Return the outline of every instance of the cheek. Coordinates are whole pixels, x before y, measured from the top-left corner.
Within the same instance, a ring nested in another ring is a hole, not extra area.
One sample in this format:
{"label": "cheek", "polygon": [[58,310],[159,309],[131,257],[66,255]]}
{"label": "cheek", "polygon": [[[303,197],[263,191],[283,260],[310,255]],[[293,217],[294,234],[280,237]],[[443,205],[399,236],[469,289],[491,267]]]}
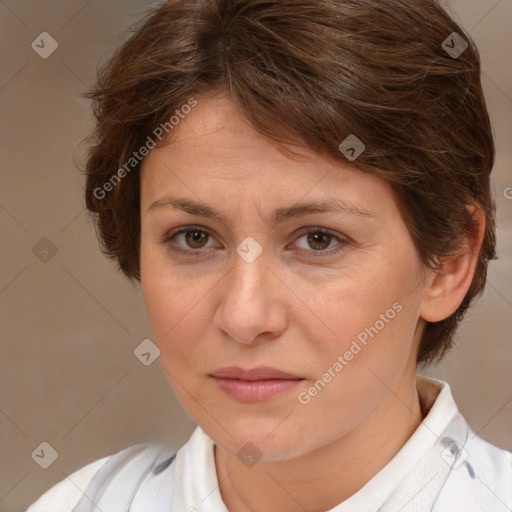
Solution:
{"label": "cheek", "polygon": [[390,274],[381,266],[374,264],[367,268],[360,267],[357,272],[346,275],[324,282],[320,285],[311,283],[302,283],[302,290],[298,290],[297,295],[307,298],[305,303],[309,310],[308,314],[303,317],[303,325],[307,328],[307,324],[320,324],[328,339],[337,344],[337,349],[343,348],[345,343],[359,335],[379,321],[382,315],[393,318],[396,312],[392,304],[403,301],[404,291],[399,280],[395,279],[390,280],[385,276]]}
{"label": "cheek", "polygon": [[[308,417],[322,417],[322,421],[327,425],[332,425],[332,429],[326,429],[325,436],[338,436],[340,427],[347,433],[354,428],[389,395],[389,388],[407,365],[413,364],[415,358],[411,337],[411,309],[402,302],[396,302],[388,307],[381,308],[377,302],[366,309],[364,315],[353,316],[349,307],[339,317],[344,324],[339,326],[340,334],[337,341],[329,344],[318,338],[317,352],[322,354],[321,359],[317,365],[315,376],[297,399],[299,409]],[[380,312],[384,315],[385,320],[380,319]]]}
{"label": "cheek", "polygon": [[146,265],[142,270],[141,281],[142,291],[155,343],[160,349],[162,362],[166,368],[180,370],[181,367],[196,365],[200,356],[200,345],[205,336],[205,331],[211,321],[212,313],[209,309],[208,292],[214,283],[206,282],[188,277],[169,267]]}
{"label": "cheek", "polygon": [[[386,382],[393,377],[393,373],[411,361],[413,354],[417,307],[415,294],[410,292],[413,286],[413,277],[406,272],[399,272],[394,264],[372,266],[360,271],[357,276],[316,288],[313,294],[309,288],[309,303],[312,310],[298,320],[306,338],[314,342],[317,359],[318,379],[330,369],[338,376],[344,374],[344,378],[332,379],[338,383],[330,386],[332,390],[340,385],[339,391],[343,393],[347,388],[342,384],[345,378],[349,378],[351,383],[364,388],[370,379],[377,380],[372,371]],[[328,380],[330,375],[326,375],[324,380]],[[340,355],[343,361],[337,360]]]}

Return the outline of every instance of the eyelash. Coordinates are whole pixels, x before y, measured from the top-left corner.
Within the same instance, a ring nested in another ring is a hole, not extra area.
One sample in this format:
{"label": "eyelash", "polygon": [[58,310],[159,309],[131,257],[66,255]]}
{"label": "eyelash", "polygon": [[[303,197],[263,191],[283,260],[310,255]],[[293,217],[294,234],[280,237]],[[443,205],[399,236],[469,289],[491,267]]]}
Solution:
{"label": "eyelash", "polygon": [[[206,251],[202,249],[192,249],[186,250],[176,245],[172,244],[172,239],[181,233],[185,233],[191,231],[196,231],[207,234],[213,238],[213,234],[209,230],[204,228],[204,227],[191,225],[182,227],[168,233],[164,238],[161,243],[166,245],[172,251],[186,256],[199,257],[203,256]],[[313,253],[305,256],[307,258],[324,257],[333,256],[341,252],[349,242],[345,239],[340,237],[333,232],[324,228],[314,227],[309,227],[301,229],[298,239],[310,233],[319,233],[331,236],[336,239],[339,243],[336,249],[314,251],[314,250],[309,251],[301,250],[307,253]]]}

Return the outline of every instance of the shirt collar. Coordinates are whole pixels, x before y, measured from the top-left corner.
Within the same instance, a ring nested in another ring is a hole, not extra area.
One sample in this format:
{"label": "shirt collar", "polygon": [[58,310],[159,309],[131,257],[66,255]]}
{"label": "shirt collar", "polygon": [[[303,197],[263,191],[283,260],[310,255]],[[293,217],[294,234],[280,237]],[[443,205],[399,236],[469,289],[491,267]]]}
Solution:
{"label": "shirt collar", "polygon": [[[395,456],[372,478],[357,492],[328,512],[352,512],[356,510],[360,512],[373,512],[380,509],[392,492],[399,484],[413,469],[424,455],[432,449],[452,420],[458,413],[458,409],[453,399],[448,383],[435,379],[421,376],[417,376],[416,381],[419,396],[423,410],[428,413],[420,425]],[[422,482],[418,482],[421,488]]]}

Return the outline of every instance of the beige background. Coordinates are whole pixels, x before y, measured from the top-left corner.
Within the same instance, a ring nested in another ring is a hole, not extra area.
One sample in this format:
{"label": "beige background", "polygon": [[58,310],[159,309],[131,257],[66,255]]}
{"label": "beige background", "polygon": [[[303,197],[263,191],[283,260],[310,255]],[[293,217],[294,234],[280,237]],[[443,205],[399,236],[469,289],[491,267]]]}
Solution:
{"label": "beige background", "polygon": [[[0,361],[0,512],[22,511],[44,491],[86,463],[140,441],[163,440],[179,448],[195,427],[174,397],[157,362],[146,368],[133,355],[134,348],[151,334],[140,294],[100,253],[94,231],[85,214],[82,196],[83,177],[74,169],[73,150],[91,129],[88,102],[77,97],[93,79],[97,62],[119,43],[122,32],[152,3],[141,1],[0,0],[0,136],[1,162],[0,221],[2,230],[0,292],[2,357]],[[503,192],[512,185],[512,69],[509,62],[512,45],[512,0],[458,0],[449,3],[454,15],[477,41],[483,60],[483,82],[496,137],[498,155],[493,178],[498,210],[500,260],[491,265],[487,290],[459,333],[459,345],[442,365],[429,373],[449,381],[457,403],[474,430],[487,440],[512,450],[512,355],[510,329],[512,309],[512,200],[507,200]],[[30,454],[44,440],[58,450],[59,458],[45,471],[35,463]],[[45,30],[55,38],[60,47],[45,60],[30,47],[33,40]],[[57,252],[43,263],[31,251],[43,236],[51,240]]]}

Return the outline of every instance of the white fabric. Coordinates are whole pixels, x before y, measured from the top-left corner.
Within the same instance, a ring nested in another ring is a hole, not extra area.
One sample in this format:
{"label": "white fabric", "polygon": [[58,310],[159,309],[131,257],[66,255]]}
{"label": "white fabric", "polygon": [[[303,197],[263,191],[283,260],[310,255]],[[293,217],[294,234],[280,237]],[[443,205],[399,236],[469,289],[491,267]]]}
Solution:
{"label": "white fabric", "polygon": [[[443,381],[418,376],[417,383],[422,405],[428,413],[423,422],[391,461],[356,493],[327,512],[512,512],[512,453],[497,447],[480,438],[470,429],[454,403],[449,385]],[[198,425],[188,441],[174,456],[169,447],[157,444],[139,444],[98,460],[77,471],[50,489],[28,508],[28,512],[228,512],[220,494],[214,460],[214,443]]]}

